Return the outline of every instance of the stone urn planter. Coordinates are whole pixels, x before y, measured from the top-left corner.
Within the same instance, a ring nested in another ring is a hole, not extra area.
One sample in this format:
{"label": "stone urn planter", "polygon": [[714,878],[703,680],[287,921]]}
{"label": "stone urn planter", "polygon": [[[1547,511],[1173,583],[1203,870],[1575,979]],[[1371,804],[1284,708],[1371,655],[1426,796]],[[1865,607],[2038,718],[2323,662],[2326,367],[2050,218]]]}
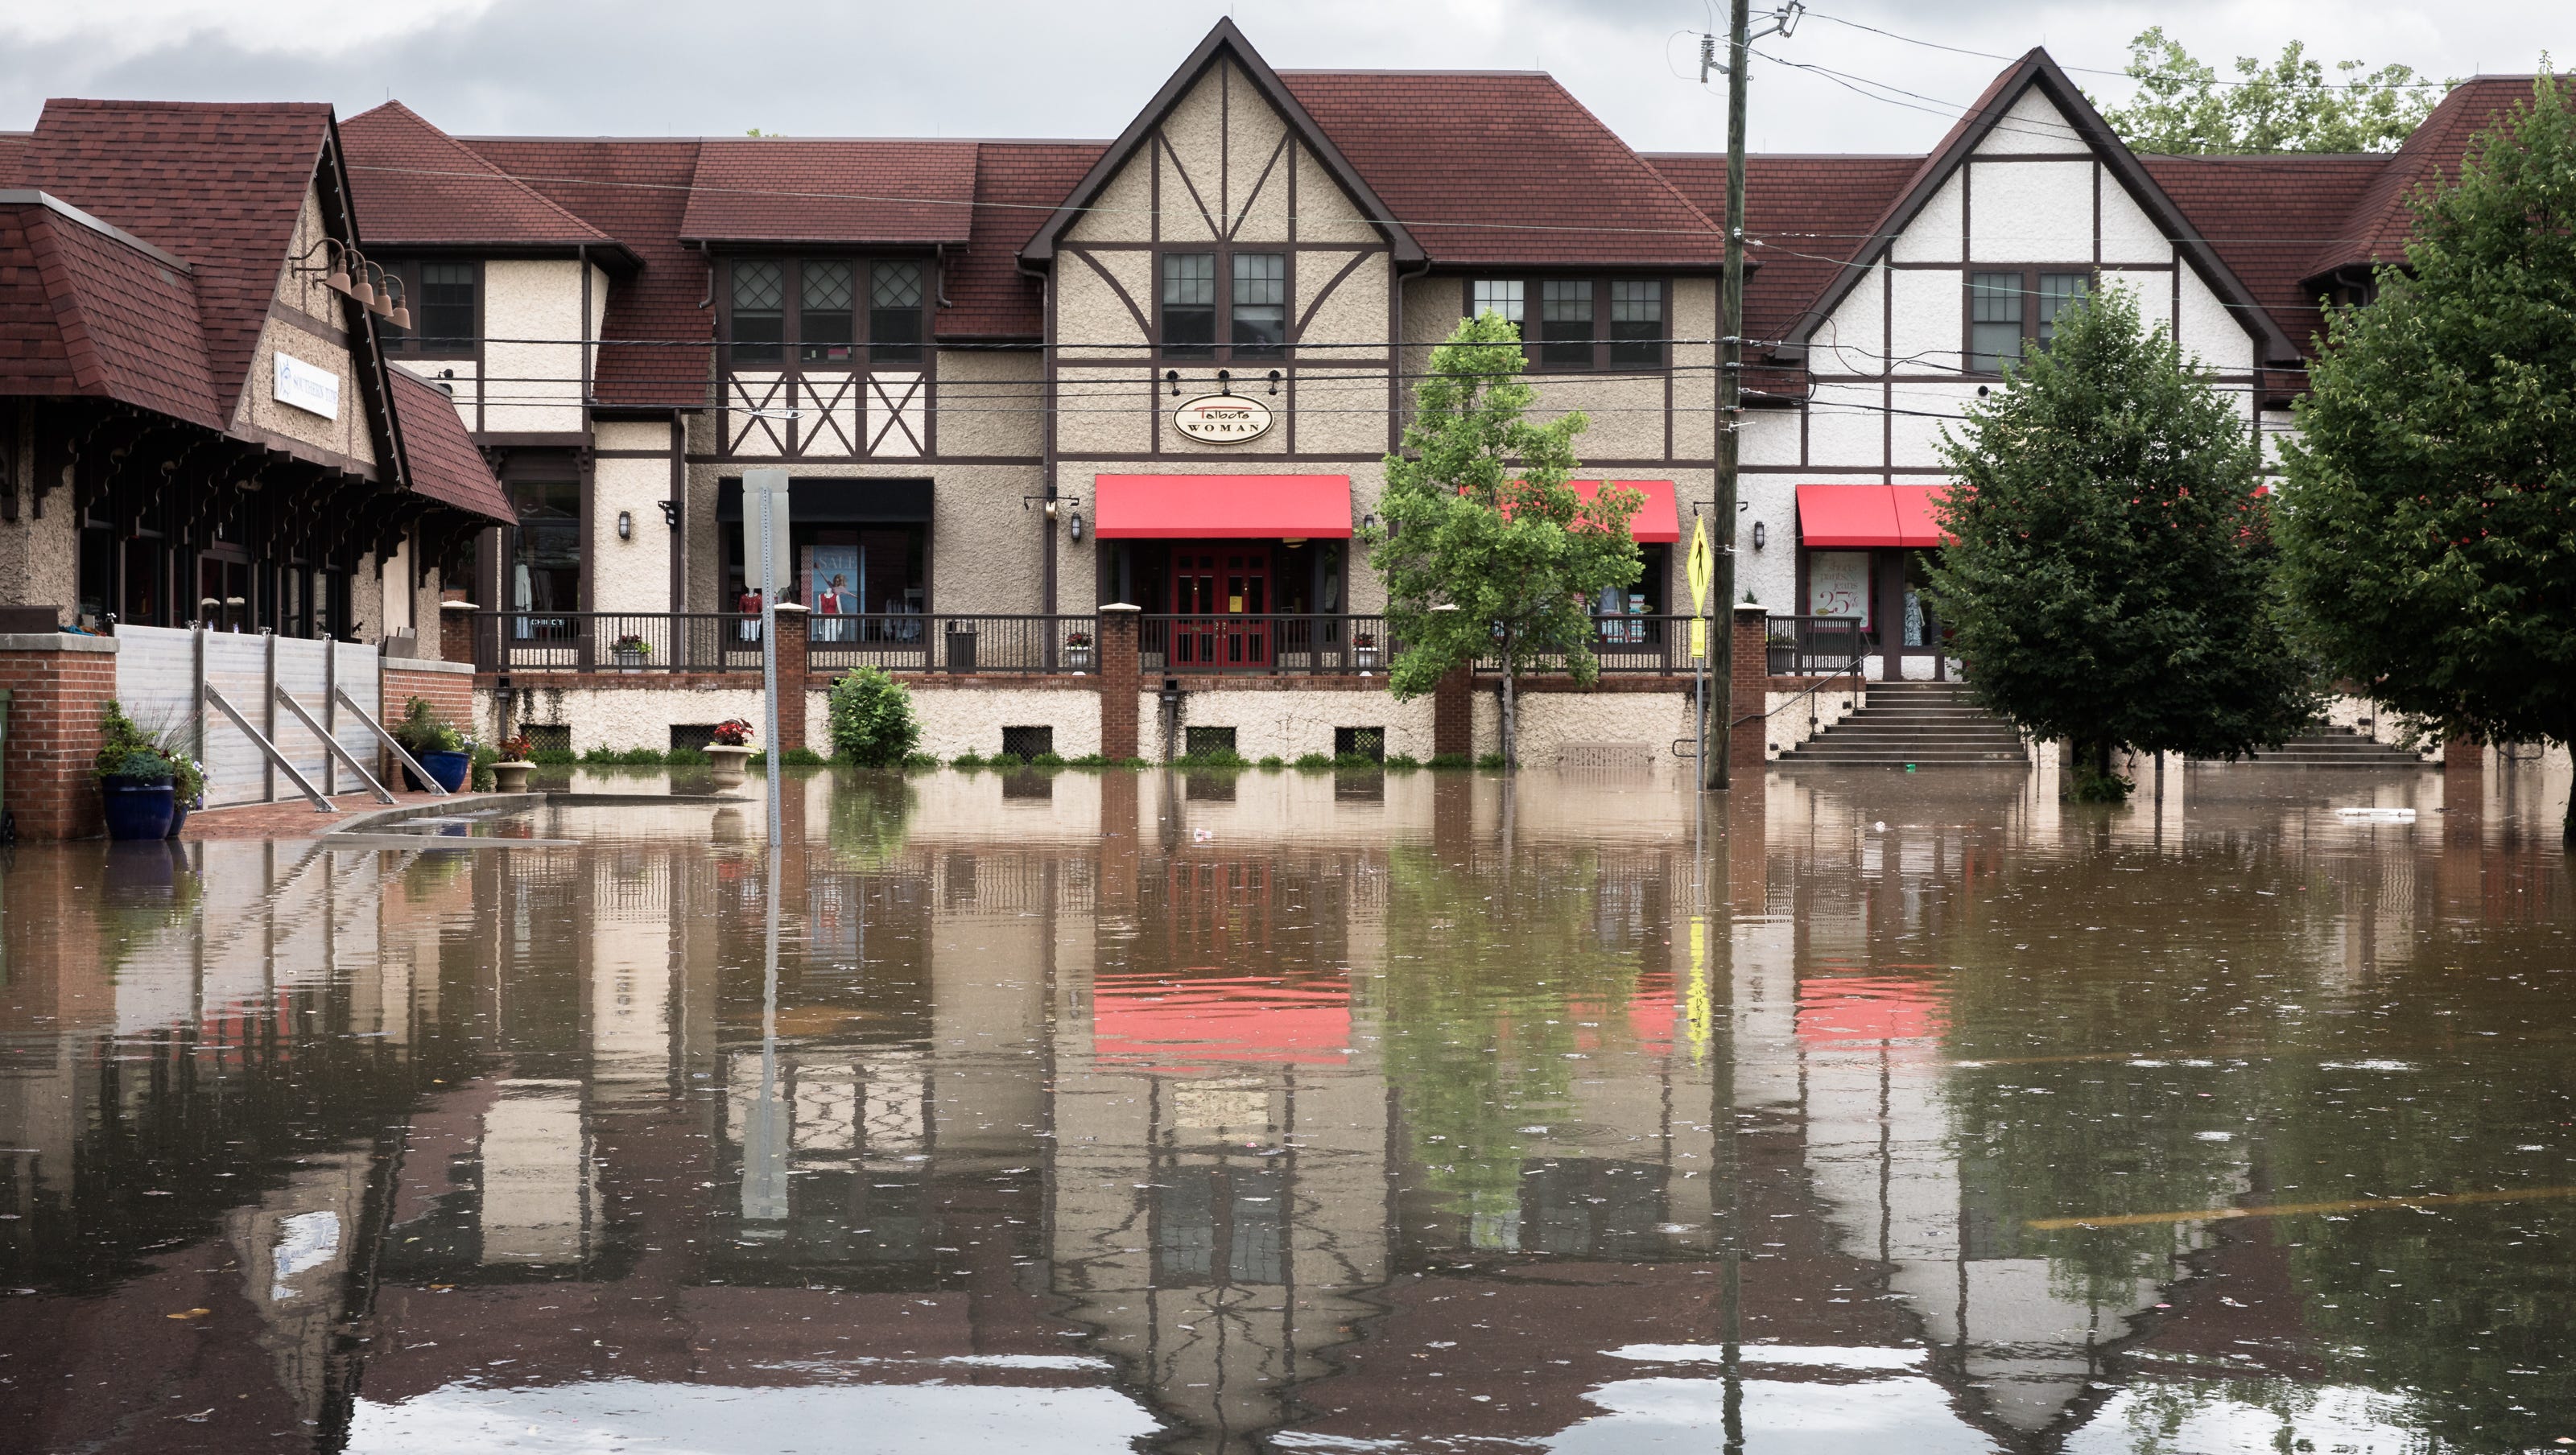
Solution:
{"label": "stone urn planter", "polygon": [[535,765],[528,761],[502,761],[491,764],[496,790],[502,793],[523,793],[527,791],[529,775]]}
{"label": "stone urn planter", "polygon": [[740,787],[746,780],[746,761],[756,749],[746,745],[711,744],[703,750],[711,762],[711,785],[719,791]]}

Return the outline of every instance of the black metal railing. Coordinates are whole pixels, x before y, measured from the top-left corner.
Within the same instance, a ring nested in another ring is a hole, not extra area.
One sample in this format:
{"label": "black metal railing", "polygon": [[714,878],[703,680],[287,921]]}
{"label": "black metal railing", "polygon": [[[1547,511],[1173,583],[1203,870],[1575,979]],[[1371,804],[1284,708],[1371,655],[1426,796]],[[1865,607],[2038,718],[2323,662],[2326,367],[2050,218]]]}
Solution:
{"label": "black metal railing", "polygon": [[1089,673],[1098,671],[1098,625],[1090,614],[1021,615],[1007,614],[891,614],[811,617],[808,628],[808,657],[811,670],[837,672],[870,665],[893,671],[999,674]]}
{"label": "black metal railing", "polygon": [[1147,674],[1208,672],[1286,675],[1381,673],[1391,652],[1382,616],[1232,613],[1201,615],[1145,615],[1139,622],[1140,669]]}
{"label": "black metal railing", "polygon": [[[1691,618],[1686,615],[1594,614],[1585,642],[1603,675],[1632,674],[1674,675],[1691,673],[1694,665],[1689,655]],[[1523,669],[1527,672],[1552,673],[1569,671],[1570,654],[1550,651]],[[1500,672],[1503,663],[1499,655],[1487,655],[1476,662],[1478,672]],[[1708,628],[1712,636],[1725,628],[1724,620],[1712,617]]]}
{"label": "black metal railing", "polygon": [[[758,672],[762,665],[762,618],[738,613],[580,613],[532,612],[477,612],[472,623],[473,660],[478,671],[520,673],[567,672]],[[1096,670],[1097,622],[1091,615],[902,614],[829,616],[796,613],[781,615],[781,628],[805,633],[809,671],[836,672],[873,664],[890,670],[996,673],[1088,672]]]}
{"label": "black metal railing", "polygon": [[1862,668],[1862,660],[1875,649],[1874,635],[1863,628],[1860,617],[1776,615],[1767,618],[1767,671],[1775,675],[1820,675],[1857,674]]}

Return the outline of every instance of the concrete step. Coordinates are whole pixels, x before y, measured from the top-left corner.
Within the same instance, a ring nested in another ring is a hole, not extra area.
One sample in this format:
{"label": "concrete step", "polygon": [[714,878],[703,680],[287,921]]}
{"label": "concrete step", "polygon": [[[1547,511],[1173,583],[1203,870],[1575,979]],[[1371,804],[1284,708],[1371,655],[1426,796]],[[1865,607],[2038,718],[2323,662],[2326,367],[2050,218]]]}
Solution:
{"label": "concrete step", "polygon": [[1972,754],[1953,753],[1893,754],[1820,754],[1794,750],[1783,755],[1777,762],[1787,765],[1830,765],[1839,766],[1910,765],[1925,766],[1971,765],[1989,766],[2026,765],[2028,760],[2024,755],[1996,753]]}

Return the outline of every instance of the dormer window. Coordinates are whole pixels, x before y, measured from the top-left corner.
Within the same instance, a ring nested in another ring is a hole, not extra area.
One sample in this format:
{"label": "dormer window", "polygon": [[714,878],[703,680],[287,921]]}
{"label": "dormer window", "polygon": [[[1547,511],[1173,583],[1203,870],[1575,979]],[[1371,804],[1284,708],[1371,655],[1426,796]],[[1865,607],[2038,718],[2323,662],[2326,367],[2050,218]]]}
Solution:
{"label": "dormer window", "polygon": [[921,364],[926,332],[924,317],[929,265],[912,259],[787,259],[743,258],[731,262],[727,293],[731,367],[736,370],[795,369],[808,372],[874,368],[915,368]]}

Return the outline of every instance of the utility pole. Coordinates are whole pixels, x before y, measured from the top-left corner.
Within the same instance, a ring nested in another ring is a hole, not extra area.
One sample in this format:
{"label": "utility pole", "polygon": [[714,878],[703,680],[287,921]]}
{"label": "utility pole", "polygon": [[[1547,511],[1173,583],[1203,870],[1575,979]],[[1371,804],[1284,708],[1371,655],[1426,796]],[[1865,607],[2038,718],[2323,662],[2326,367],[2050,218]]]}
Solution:
{"label": "utility pole", "polygon": [[[1731,741],[1737,715],[1733,694],[1736,564],[1743,345],[1744,222],[1748,63],[1752,35],[1749,0],[1731,0],[1727,61],[1722,69],[1728,80],[1728,162],[1721,314],[1715,526],[1721,541],[1716,558],[1717,642],[1712,671],[1716,722],[1707,737],[1699,765],[1703,790],[1729,789]],[[1804,6],[1795,0],[1768,16],[1764,34],[1790,35]],[[1702,37],[1702,83],[1715,65],[1714,37]]]}

